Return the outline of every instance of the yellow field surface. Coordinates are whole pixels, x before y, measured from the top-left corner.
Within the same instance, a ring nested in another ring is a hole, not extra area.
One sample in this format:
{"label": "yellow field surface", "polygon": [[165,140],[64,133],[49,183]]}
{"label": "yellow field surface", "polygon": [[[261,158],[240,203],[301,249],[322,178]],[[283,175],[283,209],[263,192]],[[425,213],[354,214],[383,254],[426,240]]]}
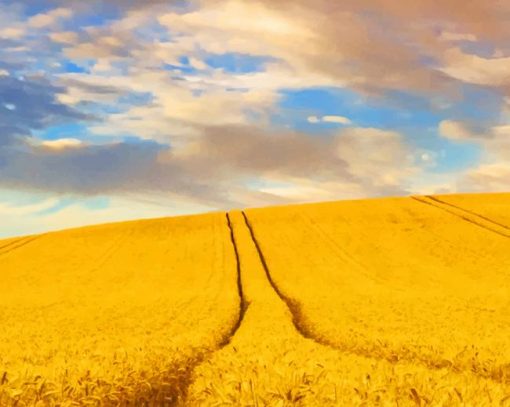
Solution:
{"label": "yellow field surface", "polygon": [[510,205],[510,194],[396,198],[287,206],[108,225],[0,241],[0,323],[0,405],[74,405],[305,406],[510,406],[510,218],[506,210]]}
{"label": "yellow field surface", "polygon": [[134,222],[93,227],[43,235],[34,240],[14,239],[0,242],[0,406],[24,405],[96,405],[99,401],[107,405],[116,405],[121,402],[139,405],[146,399],[153,405],[162,405],[183,395],[193,366],[209,351],[220,345],[229,334],[238,317],[238,297],[236,287],[236,265],[229,238],[224,214]]}
{"label": "yellow field surface", "polygon": [[[316,337],[303,330],[300,315],[295,312],[294,304],[287,305],[288,299],[278,296],[278,289],[268,277],[269,268],[265,269],[245,221],[240,213],[231,213],[234,234],[239,255],[245,314],[229,345],[217,352],[206,362],[195,369],[195,380],[189,391],[188,400],[189,405],[278,406],[303,405],[323,406],[346,405],[464,405],[464,401],[468,401],[469,405],[497,404],[509,394],[510,386],[467,372],[458,372],[453,369],[431,369],[427,366],[414,360],[389,361],[376,352],[372,354],[361,354],[339,347],[323,346]],[[306,293],[314,288],[303,283],[297,293],[307,299]],[[336,314],[339,308],[332,302],[324,302],[323,306],[331,307],[329,313]],[[279,247],[289,254],[291,245],[284,248],[290,241],[280,240]],[[319,318],[326,318],[328,314],[322,313]],[[373,312],[377,312],[377,307],[372,305]],[[314,270],[308,270],[308,274],[314,274]]]}
{"label": "yellow field surface", "polygon": [[508,311],[510,304],[510,239],[483,227],[484,219],[475,219],[476,224],[432,204],[424,198],[359,201],[246,211],[254,224],[255,234],[275,282],[282,292],[294,305],[302,329],[318,341],[343,351],[396,363],[405,361],[433,369],[490,379],[494,386],[501,384],[507,387],[510,382],[510,318]]}
{"label": "yellow field surface", "polygon": [[510,228],[510,194],[484,194],[482,200],[478,194],[467,194],[463,195],[447,195],[434,197],[438,200],[450,205],[456,206],[448,209],[454,209],[456,207],[464,211],[464,214],[467,210],[469,217],[469,212],[480,215],[483,218],[493,224],[495,223],[509,230]]}

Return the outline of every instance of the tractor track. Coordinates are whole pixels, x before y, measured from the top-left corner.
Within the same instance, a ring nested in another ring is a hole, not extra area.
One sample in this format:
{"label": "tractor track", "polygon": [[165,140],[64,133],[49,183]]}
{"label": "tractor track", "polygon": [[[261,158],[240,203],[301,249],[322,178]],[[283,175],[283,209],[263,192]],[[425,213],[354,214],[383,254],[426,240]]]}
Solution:
{"label": "tractor track", "polygon": [[179,405],[188,405],[187,400],[190,388],[194,381],[195,369],[210,358],[214,353],[229,345],[241,325],[247,310],[250,304],[246,299],[244,294],[242,282],[240,258],[239,252],[232,224],[229,213],[225,213],[227,226],[229,230],[230,240],[234,252],[236,263],[236,283],[239,300],[239,305],[238,316],[229,330],[222,337],[217,346],[202,353],[196,356],[196,358],[187,365],[182,376],[180,390],[181,396],[170,406]]}
{"label": "tractor track", "polygon": [[476,213],[457,206],[452,204],[447,203],[437,198],[429,196],[411,196],[411,198],[420,203],[434,207],[444,211],[465,221],[491,232],[506,238],[510,238],[510,228],[505,225],[502,225],[490,219]]}
{"label": "tractor track", "polygon": [[427,198],[434,201],[451,207],[482,219],[488,222],[508,230],[510,231],[510,227],[502,223],[496,221],[492,219],[481,214],[471,210],[451,203],[440,199],[434,196],[430,195],[426,195]]}
{"label": "tractor track", "polygon": [[449,360],[439,358],[431,359],[410,349],[399,350],[385,349],[386,353],[377,353],[385,350],[375,344],[367,347],[342,345],[319,334],[312,327],[312,322],[304,315],[302,303],[284,294],[274,281],[259,242],[256,237],[253,227],[246,213],[242,210],[243,217],[270,285],[279,297],[286,305],[292,316],[292,322],[297,332],[303,337],[323,346],[348,354],[380,361],[386,361],[393,365],[403,362],[419,365],[431,370],[445,369],[453,373],[469,373],[482,378],[505,384],[510,383],[510,364],[488,366],[482,361],[477,361],[467,366],[461,366]]}
{"label": "tractor track", "polygon": [[31,243],[32,242],[42,237],[44,235],[38,235],[34,236],[31,236],[18,239],[5,245],[0,247],[0,256],[4,255],[20,248]]}
{"label": "tractor track", "polygon": [[246,300],[243,289],[241,272],[241,268],[239,252],[236,241],[233,228],[230,217],[231,216],[226,212],[226,217],[230,235],[231,242],[234,250],[236,260],[237,282],[237,287],[239,299],[239,315],[237,320],[228,336],[224,340],[221,344],[220,348],[225,346],[229,344],[237,331],[241,325],[245,314],[249,306],[249,302]]}
{"label": "tractor track", "polygon": [[266,260],[251,224],[245,212],[241,211],[242,215],[249,232],[268,280],[271,286],[278,296],[286,305],[292,316],[292,323],[301,336],[314,341],[322,345],[324,345],[305,325],[303,322],[304,318],[301,310],[302,308],[300,303],[284,294],[276,284],[273,279]]}

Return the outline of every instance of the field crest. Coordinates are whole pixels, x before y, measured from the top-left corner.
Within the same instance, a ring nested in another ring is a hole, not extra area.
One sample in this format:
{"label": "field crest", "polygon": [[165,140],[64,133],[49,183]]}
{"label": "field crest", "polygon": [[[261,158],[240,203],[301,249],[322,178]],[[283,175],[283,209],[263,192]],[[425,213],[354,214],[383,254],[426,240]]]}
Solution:
{"label": "field crest", "polygon": [[123,405],[222,405],[243,406],[332,405],[510,405],[510,316],[510,194],[424,196],[286,206],[104,225],[31,236],[0,240],[1,285],[0,314],[4,328],[0,333],[0,405]]}

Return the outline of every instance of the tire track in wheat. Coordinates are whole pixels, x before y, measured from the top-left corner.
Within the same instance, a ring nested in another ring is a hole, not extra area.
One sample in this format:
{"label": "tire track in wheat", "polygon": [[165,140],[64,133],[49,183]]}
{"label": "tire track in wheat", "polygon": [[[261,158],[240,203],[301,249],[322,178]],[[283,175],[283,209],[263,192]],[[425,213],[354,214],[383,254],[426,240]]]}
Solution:
{"label": "tire track in wheat", "polygon": [[454,373],[467,373],[499,383],[510,384],[510,363],[488,366],[484,362],[474,361],[468,366],[461,366],[449,360],[437,358],[433,359],[406,348],[397,350],[387,349],[386,351],[376,344],[368,347],[362,347],[355,345],[342,345],[319,334],[312,328],[313,322],[306,317],[301,302],[283,293],[273,279],[265,257],[248,216],[242,211],[245,222],[257,251],[268,280],[270,284],[279,297],[287,306],[292,316],[292,322],[297,331],[305,338],[312,340],[318,344],[349,354],[377,360],[383,360],[393,364],[404,362],[421,365],[428,369],[433,370],[445,369]]}
{"label": "tire track in wheat", "polygon": [[441,199],[435,196],[430,195],[426,195],[427,198],[436,202],[449,206],[453,208],[467,213],[484,220],[497,226],[501,227],[510,231],[510,227],[509,226],[494,220],[490,218],[472,210],[465,208]]}
{"label": "tire track in wheat", "polygon": [[25,237],[18,239],[5,245],[0,247],[0,256],[4,255],[20,248],[27,245],[43,236],[44,235],[36,235],[38,236],[33,236]]}
{"label": "tire track in wheat", "polygon": [[236,280],[237,292],[239,299],[239,303],[238,316],[229,330],[223,336],[216,347],[200,354],[185,367],[185,371],[182,377],[179,390],[180,396],[176,402],[179,406],[181,403],[186,404],[186,400],[188,396],[189,389],[193,382],[194,370],[200,365],[205,362],[216,352],[229,345],[241,325],[249,304],[244,295],[241,276],[241,269],[239,251],[235,237],[230,215],[226,212],[226,222],[229,230],[230,242],[235,255],[236,267]]}
{"label": "tire track in wheat", "polygon": [[241,274],[241,269],[239,253],[230,216],[227,212],[226,215],[227,223],[229,230],[231,243],[235,254],[236,262],[237,283],[237,287],[239,299],[239,315],[237,320],[230,332],[222,343],[221,342],[220,348],[225,346],[229,344],[231,340],[241,325],[242,322],[249,305],[244,295]]}
{"label": "tire track in wheat", "polygon": [[445,203],[437,199],[433,199],[429,196],[411,196],[411,198],[418,202],[444,211],[454,216],[479,227],[496,234],[506,238],[510,238],[510,228],[500,225],[493,221],[474,213],[468,213],[468,211],[454,205]]}
{"label": "tire track in wheat", "polygon": [[245,212],[241,211],[242,215],[249,232],[254,245],[256,249],[267,278],[271,286],[278,296],[287,306],[292,316],[292,321],[297,331],[304,337],[312,340],[318,343],[321,343],[314,336],[302,323],[302,315],[300,311],[301,308],[298,302],[284,294],[276,284],[273,279],[271,274],[265,257],[262,251],[259,243],[256,237],[252,226]]}

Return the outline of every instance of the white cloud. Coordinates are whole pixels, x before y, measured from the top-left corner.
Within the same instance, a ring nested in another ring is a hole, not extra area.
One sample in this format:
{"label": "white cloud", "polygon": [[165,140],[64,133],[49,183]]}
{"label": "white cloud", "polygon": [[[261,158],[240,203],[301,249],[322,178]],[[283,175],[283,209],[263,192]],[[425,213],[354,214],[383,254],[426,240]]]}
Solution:
{"label": "white cloud", "polygon": [[477,128],[468,122],[451,120],[444,120],[439,123],[438,129],[439,135],[447,139],[465,141],[472,141],[483,145],[486,147],[493,147],[498,144],[500,144],[509,139],[510,133],[510,125],[506,124],[491,126]]}
{"label": "white cloud", "polygon": [[77,42],[79,38],[78,34],[76,32],[70,31],[66,31],[64,32],[53,32],[49,34],[50,39],[54,42],[58,43],[67,44],[73,44]]}
{"label": "white cloud", "polygon": [[[123,112],[108,115],[104,122],[89,128],[93,133],[101,135],[134,134],[140,137],[168,142],[177,143],[196,136],[198,128],[211,125],[244,124],[256,121],[260,125],[264,124],[279,98],[277,92],[265,89],[231,90],[205,83],[173,80],[170,73],[163,71],[155,72],[151,70],[134,69],[129,76],[119,75],[78,74],[62,75],[63,80],[78,80],[85,86],[79,87],[71,81],[66,94],[59,95],[60,102],[76,104],[86,100],[114,103],[123,92],[149,92],[152,96],[152,102],[146,105],[134,106]],[[101,92],[101,88],[115,87],[119,89],[118,94]],[[97,94],[93,90],[99,87]]]}
{"label": "white cloud", "polygon": [[49,198],[39,202],[27,204],[8,204],[0,202],[0,218],[11,216],[25,216],[34,215],[40,212],[51,208],[57,204],[59,200],[55,198]]}
{"label": "white cloud", "polygon": [[0,38],[9,39],[17,39],[22,38],[25,34],[25,30],[21,27],[5,27],[7,28],[0,29]]}
{"label": "white cloud", "polygon": [[62,139],[50,140],[41,141],[40,145],[49,149],[56,150],[61,150],[71,148],[77,148],[83,146],[83,141],[73,138],[60,138]]}
{"label": "white cloud", "polygon": [[463,122],[451,120],[444,120],[439,123],[438,132],[443,137],[454,140],[466,140],[473,139],[477,137]]}
{"label": "white cloud", "polygon": [[[310,32],[296,21],[288,18],[282,13],[256,2],[241,2],[229,0],[222,2],[203,3],[200,10],[184,14],[173,13],[165,14],[159,18],[159,22],[173,30],[187,30],[200,28],[204,30],[217,30],[221,32],[238,32],[240,41],[246,40],[246,36],[259,36],[259,38],[278,37],[284,37],[291,36],[296,37],[309,36]],[[232,42],[237,41],[233,37]]]}
{"label": "white cloud", "polygon": [[510,125],[500,125],[498,126],[494,126],[492,129],[492,133],[497,137],[506,137],[506,138],[510,137]]}
{"label": "white cloud", "polygon": [[[452,47],[459,41],[470,42],[470,50],[487,40],[475,26],[434,20],[443,10],[433,3],[413,2],[394,8],[373,3],[374,15],[384,19],[368,18],[357,1],[348,1],[339,8],[331,8],[326,2],[257,0],[252,2],[204,0],[193,2],[193,7],[174,13],[162,14],[159,20],[163,27],[155,23],[156,14],[147,7],[128,11],[118,20],[96,27],[80,27],[75,31],[65,31],[59,20],[72,17],[69,10],[59,9],[33,17],[26,23],[0,16],[0,31],[14,39],[27,35],[28,42],[14,45],[6,52],[11,59],[14,48],[24,52],[39,45],[49,77],[52,69],[62,72],[57,62],[70,59],[88,70],[82,74],[57,74],[50,78],[62,91],[57,100],[74,108],[95,112],[99,119],[88,128],[93,134],[124,137],[129,134],[170,144],[167,165],[133,165],[132,151],[128,145],[119,153],[120,161],[128,164],[118,172],[127,173],[120,190],[145,187],[146,180],[159,192],[172,188],[195,199],[203,184],[186,193],[189,184],[193,184],[207,173],[207,185],[213,192],[204,194],[200,202],[230,203],[235,195],[242,203],[261,202],[266,204],[288,200],[315,200],[402,193],[417,183],[422,170],[434,166],[437,154],[408,145],[404,134],[378,129],[351,128],[351,120],[339,111],[310,110],[309,124],[338,124],[339,131],[320,138],[276,130],[271,122],[274,113],[286,114],[287,110],[277,105],[286,90],[313,88],[345,88],[392,99],[391,89],[432,94],[430,101],[439,100],[445,109],[451,108],[463,84],[437,71],[436,66],[442,63],[441,71],[460,81],[481,84],[510,85],[505,43],[501,43],[493,58],[482,58]],[[494,126],[485,136],[475,128],[459,121],[445,120],[438,125],[441,135],[448,139],[484,141],[492,152],[510,151],[507,126]],[[90,170],[89,148],[73,137],[35,143],[32,147],[37,154],[53,158],[68,154],[67,168],[77,167],[72,157],[83,146],[82,165],[72,176],[74,192],[83,191],[80,174]],[[234,73],[207,65],[209,54],[233,53],[263,57],[266,62],[254,72]],[[447,189],[441,179],[427,179],[424,189]],[[223,141],[217,132],[204,143],[210,127],[220,127],[220,132],[233,134]],[[263,178],[269,180],[263,188],[247,187],[247,179],[258,181]],[[119,178],[116,174],[104,190],[118,192]],[[106,161],[104,175],[111,175],[110,154],[107,150],[101,163]],[[18,60],[27,57],[27,71],[36,57],[30,52],[19,56]],[[74,216],[86,216],[84,208],[67,209]],[[417,20],[412,29],[396,22]],[[255,127],[257,131],[244,136],[244,130]],[[53,52],[57,53],[53,61],[45,59]],[[43,176],[35,182],[45,188]],[[115,214],[104,209],[105,219]],[[44,160],[37,173],[48,167]],[[103,174],[90,184],[101,183]],[[173,184],[174,172],[181,183]],[[214,152],[217,143],[225,143]],[[181,62],[186,56],[190,65]]]}
{"label": "white cloud", "polygon": [[460,188],[470,191],[479,192],[485,192],[489,191],[494,192],[506,192],[510,191],[510,164],[507,162],[495,163],[483,164],[475,168],[468,170],[459,182]]}
{"label": "white cloud", "polygon": [[281,178],[277,180],[267,180],[266,184],[258,190],[266,193],[280,197],[291,202],[313,202],[334,200],[340,197],[344,199],[354,199],[366,196],[367,190],[359,183],[346,180],[342,181],[327,181],[311,180],[303,178],[291,178],[283,179]]}
{"label": "white cloud", "polygon": [[337,115],[326,115],[321,117],[317,116],[309,116],[307,119],[309,123],[315,124],[323,122],[328,123],[334,123],[339,124],[348,125],[352,123],[350,119],[346,117]]}
{"label": "white cloud", "polygon": [[400,187],[416,172],[415,161],[412,149],[406,143],[404,138],[400,133],[373,128],[350,128],[339,134],[337,145],[337,155],[348,164],[350,173],[354,176],[365,180],[374,186],[391,186]]}
{"label": "white cloud", "polygon": [[510,77],[509,73],[510,67],[510,57],[492,58],[484,58],[476,55],[466,54],[457,48],[453,48],[446,51],[442,57],[444,65],[440,70],[450,76],[465,82],[481,85],[502,86],[510,84]]}
{"label": "white cloud", "polygon": [[191,66],[196,69],[200,70],[204,70],[208,68],[208,65],[204,62],[198,58],[192,57],[189,60],[190,66]]}
{"label": "white cloud", "polygon": [[343,116],[333,115],[327,115],[322,117],[322,121],[331,123],[346,124],[351,124],[351,120]]}
{"label": "white cloud", "polygon": [[442,31],[439,37],[439,40],[442,41],[454,42],[461,41],[473,42],[477,41],[477,37],[476,36],[472,34],[462,33],[458,33],[446,31]]}
{"label": "white cloud", "polygon": [[113,196],[108,198],[108,203],[107,207],[97,208],[91,207],[87,199],[75,197],[75,202],[58,210],[40,214],[46,210],[52,208],[60,202],[60,198],[50,198],[35,204],[19,206],[10,206],[0,203],[0,223],[2,227],[0,231],[0,238],[37,233],[103,223],[129,220],[170,216],[207,211],[212,208],[188,202],[186,205],[179,204],[177,200],[167,197],[161,197],[154,201],[133,196]]}
{"label": "white cloud", "polygon": [[49,27],[55,24],[58,20],[70,18],[72,15],[72,10],[65,8],[57,8],[45,13],[38,14],[30,18],[26,23],[31,27],[39,29]]}

